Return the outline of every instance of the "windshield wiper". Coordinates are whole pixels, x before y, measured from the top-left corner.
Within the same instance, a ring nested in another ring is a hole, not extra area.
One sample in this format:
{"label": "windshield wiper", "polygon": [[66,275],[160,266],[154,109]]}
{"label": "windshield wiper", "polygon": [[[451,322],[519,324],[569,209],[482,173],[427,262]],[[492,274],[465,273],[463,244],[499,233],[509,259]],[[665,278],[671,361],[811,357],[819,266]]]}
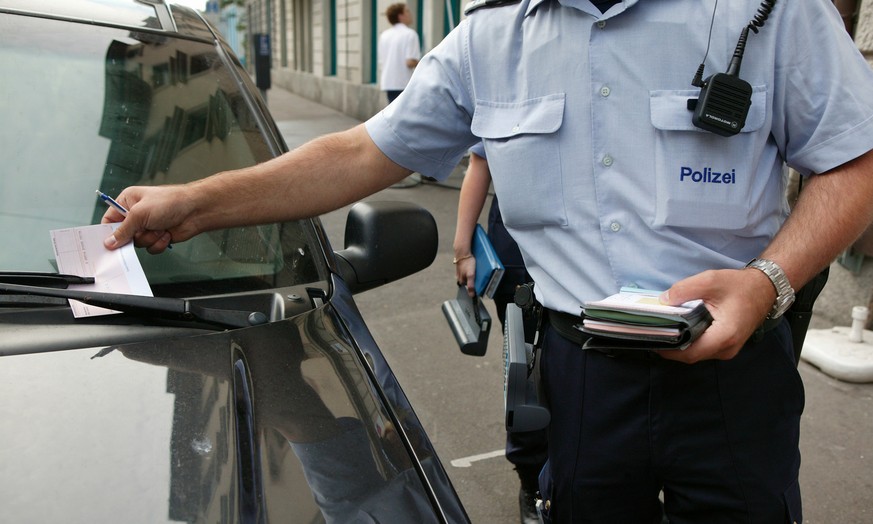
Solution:
{"label": "windshield wiper", "polygon": [[208,323],[224,327],[237,328],[247,327],[267,323],[268,317],[263,312],[216,309],[204,307],[190,300],[177,298],[155,297],[63,289],[3,283],[0,278],[0,294],[29,295],[71,299],[95,306],[122,312],[166,319]]}
{"label": "windshield wiper", "polygon": [[66,289],[69,285],[78,284],[94,284],[94,278],[74,275],[56,273],[40,272],[16,271],[0,271],[0,283]]}

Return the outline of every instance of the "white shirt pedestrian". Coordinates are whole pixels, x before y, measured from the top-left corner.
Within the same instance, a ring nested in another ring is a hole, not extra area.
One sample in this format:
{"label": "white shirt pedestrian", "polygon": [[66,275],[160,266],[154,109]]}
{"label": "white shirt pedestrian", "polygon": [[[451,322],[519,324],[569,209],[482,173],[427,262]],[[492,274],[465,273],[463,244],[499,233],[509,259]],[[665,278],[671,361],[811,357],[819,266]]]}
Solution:
{"label": "white shirt pedestrian", "polygon": [[[378,59],[381,70],[380,83],[381,89],[387,92],[395,91],[399,93],[406,87],[421,56],[418,34],[407,25],[411,22],[411,13],[405,5],[399,14],[395,14],[397,21],[380,35],[378,47]],[[392,13],[388,12],[390,22]]]}

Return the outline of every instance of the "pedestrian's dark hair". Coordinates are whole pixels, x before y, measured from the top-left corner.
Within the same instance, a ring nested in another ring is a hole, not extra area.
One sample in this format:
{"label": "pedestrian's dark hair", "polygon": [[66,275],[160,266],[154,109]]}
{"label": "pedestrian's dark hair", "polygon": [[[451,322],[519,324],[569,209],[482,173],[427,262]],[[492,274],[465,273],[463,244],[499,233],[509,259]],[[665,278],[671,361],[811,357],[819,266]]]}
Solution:
{"label": "pedestrian's dark hair", "polygon": [[399,16],[403,13],[406,8],[406,3],[396,3],[389,6],[386,10],[386,15],[389,23],[393,25],[399,23]]}

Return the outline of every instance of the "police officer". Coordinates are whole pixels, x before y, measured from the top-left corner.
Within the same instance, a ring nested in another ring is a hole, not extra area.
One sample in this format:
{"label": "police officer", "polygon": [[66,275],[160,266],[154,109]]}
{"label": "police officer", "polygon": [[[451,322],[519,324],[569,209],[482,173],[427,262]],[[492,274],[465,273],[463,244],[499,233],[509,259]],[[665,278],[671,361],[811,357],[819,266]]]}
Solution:
{"label": "police officer", "polygon": [[[738,0],[727,2],[624,0],[603,11],[589,0],[522,0],[516,3],[477,9],[422,60],[404,94],[361,127],[322,138],[267,163],[182,186],[125,189],[118,198],[130,211],[126,219],[110,208],[103,220],[124,222],[105,243],[110,249],[134,239],[154,253],[208,229],[313,216],[342,206],[396,182],[413,171],[443,180],[471,145],[483,140],[505,224],[519,245],[540,302],[554,314],[544,336],[541,372],[552,421],[549,430],[549,459],[541,479],[547,517],[556,522],[655,522],[661,488],[670,522],[802,522],[799,485],[799,426],[804,392],[795,364],[788,329],[781,317],[793,295],[863,231],[873,217],[873,74],[844,30],[838,13],[829,0],[782,1]],[[666,290],[661,300],[672,305],[702,298],[713,317],[712,326],[686,350],[611,355],[583,349],[573,330],[582,304],[631,286]],[[702,60],[709,71],[727,72],[748,82],[749,111],[738,134],[726,138],[700,128],[689,110],[701,89],[689,80]],[[790,217],[784,199],[785,164],[809,178]],[[738,35],[756,19],[741,68],[731,64]],[[726,185],[679,175],[686,171],[736,173]],[[759,7],[770,13],[760,28]]]}

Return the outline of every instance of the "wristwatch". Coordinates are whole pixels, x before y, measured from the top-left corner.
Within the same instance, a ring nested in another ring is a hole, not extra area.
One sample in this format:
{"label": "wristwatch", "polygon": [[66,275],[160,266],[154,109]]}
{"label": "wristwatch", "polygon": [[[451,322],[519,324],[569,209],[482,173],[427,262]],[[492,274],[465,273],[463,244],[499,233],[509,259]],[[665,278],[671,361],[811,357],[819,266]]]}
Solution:
{"label": "wristwatch", "polygon": [[774,319],[781,317],[788,310],[795,300],[795,292],[781,267],[773,261],[765,259],[753,259],[744,267],[758,269],[764,273],[770,280],[776,289],[777,297],[772,309],[767,318]]}

